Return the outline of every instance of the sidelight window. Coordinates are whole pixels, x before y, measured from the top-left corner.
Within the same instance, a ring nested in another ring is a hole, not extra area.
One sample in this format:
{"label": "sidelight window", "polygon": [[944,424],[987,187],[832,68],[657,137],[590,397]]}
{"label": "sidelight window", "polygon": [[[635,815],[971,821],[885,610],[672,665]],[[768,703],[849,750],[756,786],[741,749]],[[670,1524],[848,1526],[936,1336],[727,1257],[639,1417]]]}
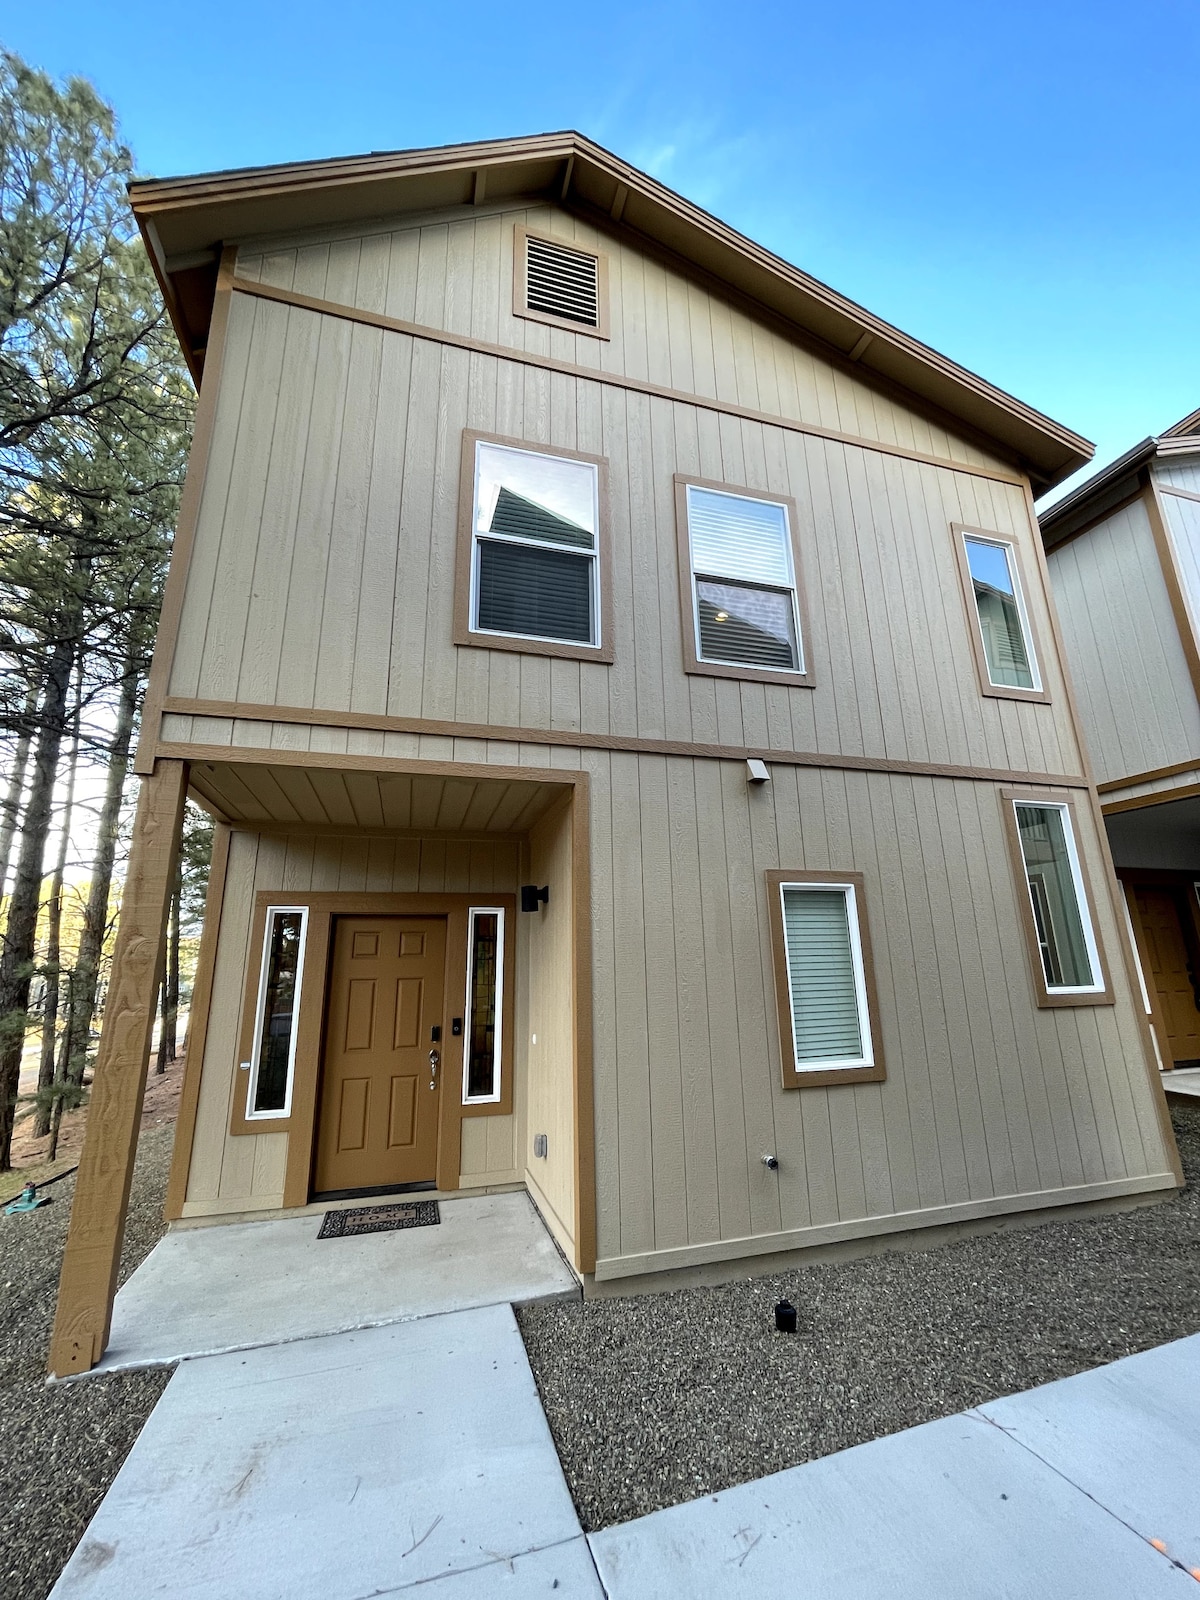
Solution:
{"label": "sidelight window", "polygon": [[463,1073],[463,1104],[481,1104],[499,1102],[501,1098],[501,1076],[503,996],[504,909],[496,907],[472,907],[468,914],[468,948],[467,1003]]}
{"label": "sidelight window", "polygon": [[308,913],[303,907],[267,907],[260,982],[255,1019],[246,1115],[248,1119],[289,1115],[296,1047],[298,1011]]}

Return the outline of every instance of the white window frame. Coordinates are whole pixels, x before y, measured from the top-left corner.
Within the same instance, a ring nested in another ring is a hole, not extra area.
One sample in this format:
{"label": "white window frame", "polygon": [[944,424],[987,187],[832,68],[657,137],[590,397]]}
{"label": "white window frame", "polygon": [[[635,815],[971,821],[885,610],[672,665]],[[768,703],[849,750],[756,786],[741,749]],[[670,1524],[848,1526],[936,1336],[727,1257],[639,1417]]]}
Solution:
{"label": "white window frame", "polygon": [[[464,1011],[464,1039],[462,1069],[462,1105],[473,1105],[496,1104],[502,1100],[503,1035],[506,927],[505,907],[481,905],[468,907],[466,970],[466,997]],[[493,1094],[471,1096],[468,1092],[471,1032],[473,1025],[473,965],[475,920],[480,915],[495,915],[497,919],[497,941]]]}
{"label": "white window frame", "polygon": [[1038,958],[1041,980],[1048,996],[1107,994],[1107,987],[1076,841],[1070,805],[1066,801],[1032,798],[1011,798],[1013,818],[1027,897],[1035,934],[1038,924],[1032,884],[1021,838],[1019,808],[1059,811],[1062,817],[1067,856],[1088,958],[1092,970],[1093,982],[1087,985],[1050,984],[1039,949]]}
{"label": "white window frame", "polygon": [[[474,458],[471,514],[470,586],[468,604],[468,626],[471,633],[486,637],[528,640],[553,646],[600,651],[603,647],[600,558],[600,488],[599,469],[594,461],[582,460],[576,455],[560,455],[552,451],[525,448],[478,437],[474,442]],[[478,608],[480,545],[482,540],[543,550],[555,550],[591,561],[590,605],[592,638],[586,641],[524,633],[514,633],[484,627],[479,623]],[[480,453],[483,446],[498,451],[573,464],[591,471],[593,503],[593,548],[590,552],[578,546],[557,545],[547,540],[527,539],[508,534],[481,533],[478,527],[479,501]]]}
{"label": "white window frame", "polygon": [[[699,664],[730,668],[749,673],[794,673],[798,679],[807,675],[807,644],[803,629],[793,542],[794,536],[788,503],[765,495],[752,495],[717,486],[685,482],[685,501],[695,658]],[[798,664],[791,669],[706,656],[703,651],[699,617],[697,579],[782,593],[779,586],[766,583],[755,583],[730,573],[721,574],[697,570],[692,531],[692,492],[706,493],[757,504],[776,506],[784,515],[785,541],[793,624],[797,647]]]}
{"label": "white window frame", "polygon": [[[253,1033],[245,1116],[247,1121],[277,1120],[289,1116],[291,1111],[306,944],[309,921],[309,907],[294,905],[270,905],[265,908],[264,930],[260,962],[260,972]],[[272,935],[276,916],[281,914],[299,914],[301,922],[293,1005],[293,1023],[290,1038],[283,1108],[254,1110],[259,1073]]]}
{"label": "white window frame", "polygon": [[[974,622],[982,655],[982,663],[990,687],[1019,694],[1039,694],[1045,692],[1022,585],[1015,541],[967,529],[959,529],[962,546]],[[974,591],[968,544],[972,542],[1003,549],[1017,609],[1026,653],[1033,682],[1028,686],[997,683],[992,674],[977,596]]]}
{"label": "white window frame", "polygon": [[[875,1064],[875,1048],[867,990],[860,926],[856,885],[832,878],[827,881],[784,882],[778,886],[788,992],[789,1014],[792,1018],[792,1052],[796,1074],[873,1068]],[[795,1032],[795,1000],[792,982],[790,956],[787,941],[786,892],[830,891],[839,891],[846,897],[847,919],[851,948],[855,993],[863,1052],[860,1056],[802,1062],[798,1059]]]}

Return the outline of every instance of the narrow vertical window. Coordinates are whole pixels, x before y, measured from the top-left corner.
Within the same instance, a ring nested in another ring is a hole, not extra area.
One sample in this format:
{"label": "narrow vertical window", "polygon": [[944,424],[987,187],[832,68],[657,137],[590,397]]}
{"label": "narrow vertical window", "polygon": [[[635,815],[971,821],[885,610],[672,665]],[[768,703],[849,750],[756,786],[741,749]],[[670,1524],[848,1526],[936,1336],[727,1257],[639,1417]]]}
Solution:
{"label": "narrow vertical window", "polygon": [[989,539],[974,533],[963,534],[973,600],[988,682],[994,687],[1038,692],[1042,687],[1028,619],[1012,547],[1007,541]]}
{"label": "narrow vertical window", "polygon": [[1050,995],[1098,994],[1105,988],[1073,830],[1067,803],[1012,801],[1020,849],[1026,877],[1035,942],[1046,992]]}
{"label": "narrow vertical window", "polygon": [[870,973],[869,947],[861,909],[862,876],[848,874],[830,879],[817,873],[767,873],[773,938],[785,1087],[883,1078]]}
{"label": "narrow vertical window", "polygon": [[289,1114],[296,1045],[297,1018],[308,912],[303,908],[269,907],[267,911],[247,1106],[247,1118]]}
{"label": "narrow vertical window", "polygon": [[481,907],[470,909],[468,923],[467,1011],[465,1034],[463,1104],[498,1102],[501,1098],[501,1063],[503,999],[503,937],[504,913],[502,909]]}
{"label": "narrow vertical window", "polygon": [[686,541],[690,616],[685,616],[688,670],[736,676],[770,675],[792,681],[803,681],[807,672],[789,508],[784,502],[685,482],[681,491],[681,541]]}
{"label": "narrow vertical window", "polygon": [[470,627],[476,632],[595,647],[600,646],[598,472],[594,463],[478,441],[475,447],[475,478],[472,537]]}

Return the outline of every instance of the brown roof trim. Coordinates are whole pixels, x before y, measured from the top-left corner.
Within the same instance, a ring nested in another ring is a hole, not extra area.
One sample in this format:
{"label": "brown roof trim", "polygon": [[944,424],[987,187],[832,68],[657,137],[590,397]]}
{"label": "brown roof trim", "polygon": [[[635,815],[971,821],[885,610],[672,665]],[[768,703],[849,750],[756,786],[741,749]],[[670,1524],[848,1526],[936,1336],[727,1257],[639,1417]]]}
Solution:
{"label": "brown roof trim", "polygon": [[1044,542],[1048,548],[1070,536],[1091,512],[1093,503],[1123,479],[1140,472],[1155,456],[1200,451],[1200,410],[1195,410],[1157,436],[1147,437],[1106,466],[1101,468],[1052,506],[1037,515]]}
{"label": "brown roof trim", "polygon": [[485,171],[487,204],[543,194],[604,217],[699,266],[853,362],[868,383],[874,374],[981,432],[1018,460],[1040,486],[1050,487],[1086,463],[1094,449],[1089,442],[859,306],[576,132],[566,131],[512,139],[131,182],[130,199],[189,360],[206,339],[205,320],[195,304],[189,311],[171,280],[190,270],[193,301],[201,297],[203,265],[195,259],[223,242],[314,227],[339,225],[406,212],[472,204],[478,174]]}

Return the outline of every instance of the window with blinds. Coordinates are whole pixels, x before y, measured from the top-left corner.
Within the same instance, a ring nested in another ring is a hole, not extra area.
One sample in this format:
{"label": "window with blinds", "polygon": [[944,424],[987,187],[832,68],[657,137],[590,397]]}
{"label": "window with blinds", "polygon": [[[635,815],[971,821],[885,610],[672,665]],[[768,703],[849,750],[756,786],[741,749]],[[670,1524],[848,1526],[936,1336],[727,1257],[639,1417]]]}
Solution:
{"label": "window with blinds", "polygon": [[988,540],[973,534],[964,534],[967,560],[988,676],[992,686],[1040,691],[1041,683],[1032,646],[1029,626],[1011,547],[1005,542]]}
{"label": "window with blinds", "polygon": [[851,884],[785,883],[780,885],[794,1064],[796,1072],[866,1067],[872,1065],[872,1046],[855,888]]}
{"label": "window with blinds", "polygon": [[598,476],[595,464],[481,441],[476,441],[472,563],[471,628],[477,631],[545,641],[600,646],[598,591]]}
{"label": "window with blinds", "polygon": [[803,674],[805,669],[796,598],[796,582],[787,507],[781,503],[688,484],[685,494],[694,604],[695,645],[697,661]]}

